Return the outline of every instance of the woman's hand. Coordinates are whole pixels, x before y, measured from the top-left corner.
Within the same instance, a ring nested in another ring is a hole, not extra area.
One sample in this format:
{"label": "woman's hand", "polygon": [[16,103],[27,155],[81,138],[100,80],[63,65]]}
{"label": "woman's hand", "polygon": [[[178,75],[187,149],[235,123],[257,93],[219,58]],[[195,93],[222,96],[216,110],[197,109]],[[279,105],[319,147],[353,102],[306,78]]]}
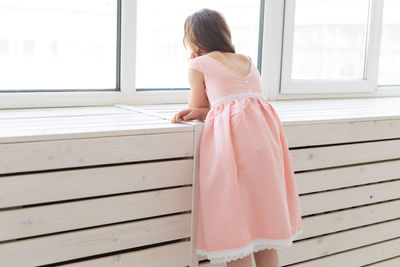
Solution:
{"label": "woman's hand", "polygon": [[202,120],[204,121],[210,108],[208,107],[203,107],[201,108],[191,108],[185,109],[175,114],[171,122],[174,123],[181,119],[185,121],[190,120],[195,120],[197,119]]}

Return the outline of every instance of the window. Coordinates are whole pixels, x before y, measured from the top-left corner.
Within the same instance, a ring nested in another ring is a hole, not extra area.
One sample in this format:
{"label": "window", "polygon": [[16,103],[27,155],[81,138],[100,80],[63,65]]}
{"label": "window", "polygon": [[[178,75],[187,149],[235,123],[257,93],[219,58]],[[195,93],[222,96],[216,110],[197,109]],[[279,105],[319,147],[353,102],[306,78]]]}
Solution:
{"label": "window", "polygon": [[285,23],[283,45],[282,74],[281,93],[316,93],[363,92],[375,90],[374,77],[370,74],[375,71],[375,66],[366,63],[369,55],[373,40],[369,35],[371,27],[369,19],[372,11],[369,0],[287,0],[285,7]]}
{"label": "window", "polygon": [[382,86],[400,86],[400,18],[399,14],[400,10],[400,0],[384,0],[383,22],[381,44],[380,56],[379,69],[378,84]]}
{"label": "window", "polygon": [[47,91],[112,90],[118,89],[118,1],[113,0],[3,0],[0,3],[0,56],[0,92],[18,92]]}
{"label": "window", "polygon": [[368,20],[368,0],[322,0],[297,0],[295,8],[292,74],[291,78],[296,79],[363,79],[363,75],[365,62],[364,61],[366,50],[366,40]]}
{"label": "window", "polygon": [[137,90],[184,89],[188,89],[187,72],[187,63],[188,54],[184,47],[182,42],[184,30],[184,22],[187,16],[205,7],[221,11],[231,29],[232,39],[237,53],[241,53],[249,55],[255,64],[258,60],[259,38],[260,10],[260,0],[222,0],[182,1],[178,0],[162,1],[157,1],[139,0],[137,4],[137,40],[136,63],[136,86]]}
{"label": "window", "polygon": [[269,100],[314,98],[400,96],[400,15],[400,0],[220,0],[188,1],[113,0],[0,0],[0,89],[0,108],[50,107],[63,106],[84,106],[89,105],[187,103],[189,88],[187,77],[188,54],[182,43],[184,22],[187,16],[203,8],[215,9],[222,12],[231,28],[232,39],[238,53],[248,54],[261,72],[262,86]]}
{"label": "window", "polygon": [[[311,96],[332,94],[338,96],[352,93],[352,96],[381,95],[398,95],[400,86],[400,79],[398,73],[400,66],[400,19],[397,14],[400,10],[400,1],[394,0],[286,0],[282,11],[284,22],[282,33],[283,37],[282,50],[281,72],[279,90],[280,95],[307,95]],[[382,92],[383,87],[389,87],[394,90]]]}

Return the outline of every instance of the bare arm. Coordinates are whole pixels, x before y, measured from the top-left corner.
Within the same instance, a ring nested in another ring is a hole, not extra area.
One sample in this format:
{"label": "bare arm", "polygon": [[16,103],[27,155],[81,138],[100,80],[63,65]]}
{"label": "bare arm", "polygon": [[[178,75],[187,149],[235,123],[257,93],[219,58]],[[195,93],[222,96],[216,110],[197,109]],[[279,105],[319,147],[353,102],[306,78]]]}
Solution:
{"label": "bare arm", "polygon": [[193,120],[198,119],[204,121],[210,108],[210,105],[207,96],[205,92],[205,84],[204,77],[203,73],[193,69],[188,69],[188,78],[190,86],[190,92],[188,104],[188,108],[177,113],[171,121],[174,123],[180,119],[187,120]]}

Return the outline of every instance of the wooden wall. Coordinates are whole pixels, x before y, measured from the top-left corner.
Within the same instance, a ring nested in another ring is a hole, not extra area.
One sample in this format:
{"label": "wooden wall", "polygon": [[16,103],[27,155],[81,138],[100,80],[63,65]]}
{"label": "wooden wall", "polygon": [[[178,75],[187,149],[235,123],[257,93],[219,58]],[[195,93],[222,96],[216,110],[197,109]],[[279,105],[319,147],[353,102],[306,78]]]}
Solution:
{"label": "wooden wall", "polygon": [[182,124],[174,125],[167,121],[135,112],[114,108],[83,108],[79,109],[65,109],[21,111],[0,111],[0,267],[36,266],[107,266],[186,266],[190,264],[190,242],[191,224],[194,132],[192,126]]}
{"label": "wooden wall", "polygon": [[[25,111],[0,111],[0,266],[69,266],[73,267],[190,266],[211,266],[206,259],[194,254],[191,235],[195,230],[196,186],[199,135],[202,130],[202,123],[192,122],[170,125],[168,118],[184,106],[174,105],[132,107],[118,104],[114,107],[80,108]],[[336,266],[400,266],[400,118],[376,118],[352,119],[344,121],[326,120],[291,123],[279,109],[292,156],[301,203],[304,231],[289,249],[278,250],[281,266]]]}

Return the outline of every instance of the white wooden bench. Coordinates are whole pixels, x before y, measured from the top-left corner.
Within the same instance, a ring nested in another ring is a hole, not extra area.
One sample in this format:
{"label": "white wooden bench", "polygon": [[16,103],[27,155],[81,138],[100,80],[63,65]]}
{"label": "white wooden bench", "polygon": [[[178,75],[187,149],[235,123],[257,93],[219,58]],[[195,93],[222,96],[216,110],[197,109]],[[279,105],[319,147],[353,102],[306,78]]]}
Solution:
{"label": "white wooden bench", "polygon": [[[6,110],[0,110],[0,266],[69,266],[74,267],[183,266],[210,265],[206,259],[193,254],[192,238],[196,225],[198,145],[203,123],[196,121],[173,124],[169,121],[174,113],[186,107],[184,104],[131,106],[123,105],[90,107]],[[304,231],[291,248],[279,250],[280,266],[364,266],[400,266],[400,98],[272,101],[282,121],[292,156],[302,209]]]}

